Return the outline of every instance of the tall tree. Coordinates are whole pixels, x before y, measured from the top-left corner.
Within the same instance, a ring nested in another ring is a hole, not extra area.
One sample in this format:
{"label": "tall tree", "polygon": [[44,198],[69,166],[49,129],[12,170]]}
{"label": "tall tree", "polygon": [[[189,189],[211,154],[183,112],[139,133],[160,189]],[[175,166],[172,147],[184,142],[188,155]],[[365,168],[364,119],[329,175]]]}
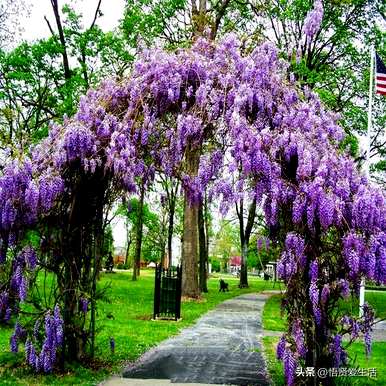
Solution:
{"label": "tall tree", "polygon": [[162,209],[156,208],[143,200],[141,205],[141,197],[132,198],[127,202],[121,203],[116,210],[115,214],[124,218],[127,232],[126,237],[128,241],[126,252],[127,255],[125,263],[129,263],[130,246],[134,243],[134,250],[131,251],[135,265],[135,255],[137,252],[137,244],[136,240],[138,236],[140,224],[142,221],[142,228],[141,245],[141,250],[140,261],[148,262],[153,261],[160,262],[164,256],[166,247],[167,233],[167,213]]}
{"label": "tall tree", "polygon": [[251,236],[255,220],[256,212],[256,198],[253,199],[248,208],[247,221],[245,225],[244,202],[244,198],[240,198],[239,202],[236,206],[236,211],[239,222],[239,232],[241,251],[241,263],[240,278],[239,287],[244,288],[248,287],[247,261],[250,237]]}
{"label": "tall tree", "polygon": [[47,135],[50,121],[61,122],[64,116],[71,116],[74,112],[81,95],[105,77],[122,76],[129,67],[133,58],[122,34],[110,32],[104,33],[98,26],[101,1],[95,1],[95,9],[94,19],[86,29],[82,25],[82,16],[69,6],[65,4],[61,10],[59,2],[53,0],[51,4],[53,12],[52,23],[48,14],[45,18],[52,36],[32,43],[23,42],[11,50],[0,49],[0,147],[8,147],[13,144],[12,152],[27,151],[31,143],[36,143]]}
{"label": "tall tree", "polygon": [[[187,0],[154,1],[150,4],[145,4],[140,1],[132,0],[128,2],[122,24],[122,28],[128,37],[129,44],[135,48],[143,41],[151,45],[157,38],[165,41],[167,45],[174,47],[187,43],[202,35],[208,26],[211,39],[215,38],[230,1],[225,0],[214,4],[205,0],[195,0],[190,3],[190,9]],[[182,295],[190,297],[198,297],[200,293],[198,283],[197,271],[199,242],[198,232],[199,226],[198,203],[191,203],[187,192],[185,191],[183,238],[182,255]],[[185,165],[184,172],[191,178],[196,178],[198,171],[201,152],[201,143],[191,142],[185,154]],[[168,252],[171,256],[171,248]]]}
{"label": "tall tree", "polygon": [[160,179],[162,188],[166,194],[162,199],[164,201],[163,206],[167,209],[168,215],[167,246],[168,266],[171,267],[172,266],[173,250],[172,246],[173,238],[175,227],[175,217],[178,194],[180,183],[178,179],[164,175],[160,174]]}
{"label": "tall tree", "polygon": [[[279,49],[283,57],[291,62],[290,68],[303,86],[307,86],[319,94],[322,100],[328,107],[341,115],[341,122],[348,136],[341,146],[350,148],[357,161],[362,165],[365,158],[365,146],[360,150],[358,136],[364,136],[367,128],[367,102],[368,94],[370,53],[369,48],[373,43],[386,60],[385,41],[385,23],[383,18],[386,8],[386,3],[381,0],[350,0],[342,2],[330,1],[312,1],[246,0],[242,5],[250,8],[254,15],[254,27],[264,38],[273,42]],[[374,179],[381,183],[386,184],[385,164],[386,142],[383,135],[386,103],[383,98],[376,97],[374,101],[377,113],[373,116],[373,132],[371,138],[371,156]],[[314,18],[319,18],[321,22],[320,29],[315,29]],[[311,10],[314,3],[316,8]]]}
{"label": "tall tree", "polygon": [[[196,298],[200,295],[198,283],[198,216],[198,208],[197,203],[192,203],[187,191],[185,191],[184,200],[183,234],[182,253],[181,259],[182,267],[182,295],[187,297]],[[197,176],[199,165],[199,148],[193,148],[192,146],[188,146],[185,154],[186,160],[186,166],[185,168],[187,175],[193,178]]]}
{"label": "tall tree", "polygon": [[214,241],[213,256],[221,260],[222,265],[221,269],[226,269],[230,257],[241,253],[240,248],[239,228],[234,225],[232,221],[222,219],[220,222],[220,228],[216,233],[214,237]]}
{"label": "tall tree", "polygon": [[[59,9],[58,0],[51,0],[51,4],[55,19],[57,29],[61,46],[61,50],[63,61],[64,77],[66,81],[70,80],[71,76],[71,72],[69,62],[67,51],[68,49],[63,30],[62,22]],[[44,17],[53,36],[55,33],[50,23],[46,17]],[[98,6],[100,6],[100,0]]]}
{"label": "tall tree", "polygon": [[142,247],[143,229],[143,212],[145,196],[145,185],[143,180],[139,188],[139,200],[137,210],[136,232],[135,247],[135,253],[134,258],[133,271],[132,280],[135,281],[140,274],[141,251]]}
{"label": "tall tree", "polygon": [[204,202],[200,202],[198,209],[198,224],[199,246],[199,287],[201,292],[208,292],[207,283],[207,264],[208,260],[207,239],[208,237],[206,228],[204,208]]}

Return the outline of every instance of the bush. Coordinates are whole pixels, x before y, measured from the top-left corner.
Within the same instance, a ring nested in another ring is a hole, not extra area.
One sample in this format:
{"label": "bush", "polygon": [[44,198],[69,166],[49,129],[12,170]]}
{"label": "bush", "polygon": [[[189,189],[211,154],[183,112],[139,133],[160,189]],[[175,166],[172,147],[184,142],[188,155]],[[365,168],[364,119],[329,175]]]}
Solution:
{"label": "bush", "polygon": [[210,262],[212,266],[212,272],[220,272],[221,264],[220,266],[220,261],[216,259],[212,258],[210,261]]}
{"label": "bush", "polygon": [[118,263],[116,266],[116,269],[129,269],[129,265],[127,264],[122,263]]}

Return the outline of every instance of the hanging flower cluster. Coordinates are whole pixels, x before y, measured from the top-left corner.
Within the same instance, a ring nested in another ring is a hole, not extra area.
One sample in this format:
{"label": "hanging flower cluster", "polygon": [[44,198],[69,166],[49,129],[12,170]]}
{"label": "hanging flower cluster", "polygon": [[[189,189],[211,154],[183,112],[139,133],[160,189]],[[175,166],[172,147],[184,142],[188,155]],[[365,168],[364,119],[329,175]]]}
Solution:
{"label": "hanging flower cluster", "polygon": [[316,0],[314,4],[314,8],[307,14],[304,24],[303,31],[305,35],[311,39],[313,38],[320,28],[321,23],[323,18],[323,8],[322,1],[318,0]]}
{"label": "hanging flower cluster", "polygon": [[[57,353],[62,347],[64,335],[63,334],[63,321],[61,316],[59,307],[56,305],[52,315],[50,311],[46,314],[44,321],[44,338],[40,353],[36,350],[39,343],[39,333],[40,325],[39,323],[35,324],[33,338],[26,341],[25,346],[25,355],[27,363],[38,372],[48,373],[52,371],[56,362]],[[16,335],[16,328],[15,333]]]}

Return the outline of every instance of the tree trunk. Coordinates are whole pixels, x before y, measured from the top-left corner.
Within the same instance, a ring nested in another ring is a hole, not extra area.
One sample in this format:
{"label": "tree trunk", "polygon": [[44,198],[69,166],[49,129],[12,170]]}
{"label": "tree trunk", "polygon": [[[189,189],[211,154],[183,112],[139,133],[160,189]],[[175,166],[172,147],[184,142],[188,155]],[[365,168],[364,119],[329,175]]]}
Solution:
{"label": "tree trunk", "polygon": [[[102,249],[104,241],[103,220],[103,208],[101,207],[97,217],[100,221],[97,221],[94,232],[94,264],[92,278],[91,295],[91,304],[90,327],[90,354],[93,359],[95,352],[95,347],[96,325],[96,303],[97,281],[99,278],[99,268],[102,264]],[[85,335],[83,343],[85,347],[87,343],[87,338]]]}
{"label": "tree trunk", "polygon": [[51,0],[51,3],[55,18],[56,23],[57,25],[59,37],[62,47],[62,56],[63,60],[64,76],[67,81],[71,78],[71,74],[67,52],[66,42],[65,39],[59,10],[58,1],[56,0]]}
{"label": "tree trunk", "polygon": [[166,249],[164,245],[163,247],[163,251],[164,251],[161,255],[161,263],[162,267],[166,269],[170,268],[169,263],[168,256],[165,250]]}
{"label": "tree trunk", "polygon": [[207,273],[206,260],[207,262],[206,244],[205,223],[203,209],[203,203],[200,203],[198,210],[198,224],[199,246],[199,286],[201,292],[208,292],[207,285]]}
{"label": "tree trunk", "polygon": [[[199,297],[200,293],[198,285],[197,269],[198,255],[198,216],[197,205],[193,204],[189,202],[188,194],[185,190],[184,197],[184,210],[183,233],[182,258],[182,296],[194,298]],[[192,149],[189,145],[186,150],[186,171],[189,176],[193,176],[197,175],[200,155],[199,149]]]}
{"label": "tree trunk", "polygon": [[172,265],[172,242],[174,230],[174,223],[175,203],[175,196],[174,199],[172,197],[172,202],[170,203],[169,210],[168,232],[167,239],[167,246],[168,264],[170,268]]}
{"label": "tree trunk", "polygon": [[240,277],[239,288],[248,288],[247,262],[247,258],[248,252],[249,242],[253,227],[256,213],[256,199],[254,199],[249,207],[248,211],[248,215],[247,224],[244,230],[244,205],[243,198],[241,198],[239,204],[239,208],[236,204],[236,210],[239,220],[240,237],[241,253],[241,262]]}
{"label": "tree trunk", "polygon": [[209,228],[210,224],[209,223],[209,218],[208,205],[206,193],[205,191],[204,206],[204,219],[205,229],[206,241],[205,260],[206,272],[206,276],[208,279],[209,267]]}
{"label": "tree trunk", "polygon": [[[95,332],[95,302],[96,282],[101,256],[101,248],[103,241],[103,207],[105,198],[106,184],[101,172],[89,179],[83,178],[82,174],[73,180],[74,188],[71,201],[67,202],[61,231],[62,235],[61,252],[66,258],[63,267],[63,275],[58,275],[58,285],[63,296],[64,339],[62,365],[65,358],[71,360],[79,360],[84,356],[86,345],[91,343],[91,354],[93,349],[93,336]],[[85,316],[79,309],[79,299],[83,295],[82,291],[91,295],[91,324],[89,330],[85,326]]]}
{"label": "tree trunk", "polygon": [[136,239],[135,252],[132,281],[135,281],[140,274],[140,269],[141,249],[142,245],[143,227],[143,208],[144,204],[145,188],[144,183],[142,183],[140,189],[140,198],[138,206],[138,211],[137,216],[138,222],[136,228]]}
{"label": "tree trunk", "polygon": [[79,345],[78,337],[78,332],[74,323],[76,319],[77,303],[77,295],[73,288],[76,287],[80,279],[81,267],[81,257],[83,252],[81,239],[83,223],[82,225],[81,209],[82,205],[81,194],[74,196],[70,204],[70,208],[67,227],[64,231],[62,247],[62,253],[66,254],[67,261],[64,265],[64,272],[59,285],[63,294],[64,347],[63,363],[64,365],[64,358],[78,359],[83,354]]}
{"label": "tree trunk", "polygon": [[248,288],[249,286],[248,282],[247,267],[247,260],[248,248],[248,244],[245,239],[244,242],[241,247],[241,261],[240,278],[239,287],[242,288]]}
{"label": "tree trunk", "polygon": [[128,263],[129,252],[132,240],[131,241],[129,226],[129,222],[127,217],[126,219],[126,246],[125,261],[125,265],[129,264]]}
{"label": "tree trunk", "polygon": [[176,204],[178,188],[179,188],[179,181],[172,178],[170,180],[170,187],[168,184],[168,179],[164,180],[164,186],[167,194],[168,206],[168,219],[167,242],[167,248],[168,266],[171,267],[172,265],[172,245],[174,230],[174,220]]}
{"label": "tree trunk", "polygon": [[125,255],[125,259],[124,264],[127,265],[129,261],[129,252],[131,244],[131,238],[129,238],[127,244],[127,246]]}

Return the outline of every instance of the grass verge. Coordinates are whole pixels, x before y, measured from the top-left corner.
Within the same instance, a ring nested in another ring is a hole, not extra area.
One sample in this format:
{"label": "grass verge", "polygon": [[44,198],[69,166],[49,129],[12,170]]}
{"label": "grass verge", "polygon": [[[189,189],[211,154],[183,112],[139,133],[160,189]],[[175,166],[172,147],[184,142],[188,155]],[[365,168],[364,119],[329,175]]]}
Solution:
{"label": "grass verge", "polygon": [[[281,313],[280,307],[282,296],[281,294],[277,294],[270,297],[266,303],[263,312],[263,328],[267,330],[276,331],[286,331],[286,318]],[[386,292],[380,291],[366,291],[365,296],[365,300],[374,307],[376,313],[376,317],[381,319],[386,318]],[[346,301],[341,301],[339,304],[340,310],[355,314],[359,311],[358,299],[349,299]]]}

